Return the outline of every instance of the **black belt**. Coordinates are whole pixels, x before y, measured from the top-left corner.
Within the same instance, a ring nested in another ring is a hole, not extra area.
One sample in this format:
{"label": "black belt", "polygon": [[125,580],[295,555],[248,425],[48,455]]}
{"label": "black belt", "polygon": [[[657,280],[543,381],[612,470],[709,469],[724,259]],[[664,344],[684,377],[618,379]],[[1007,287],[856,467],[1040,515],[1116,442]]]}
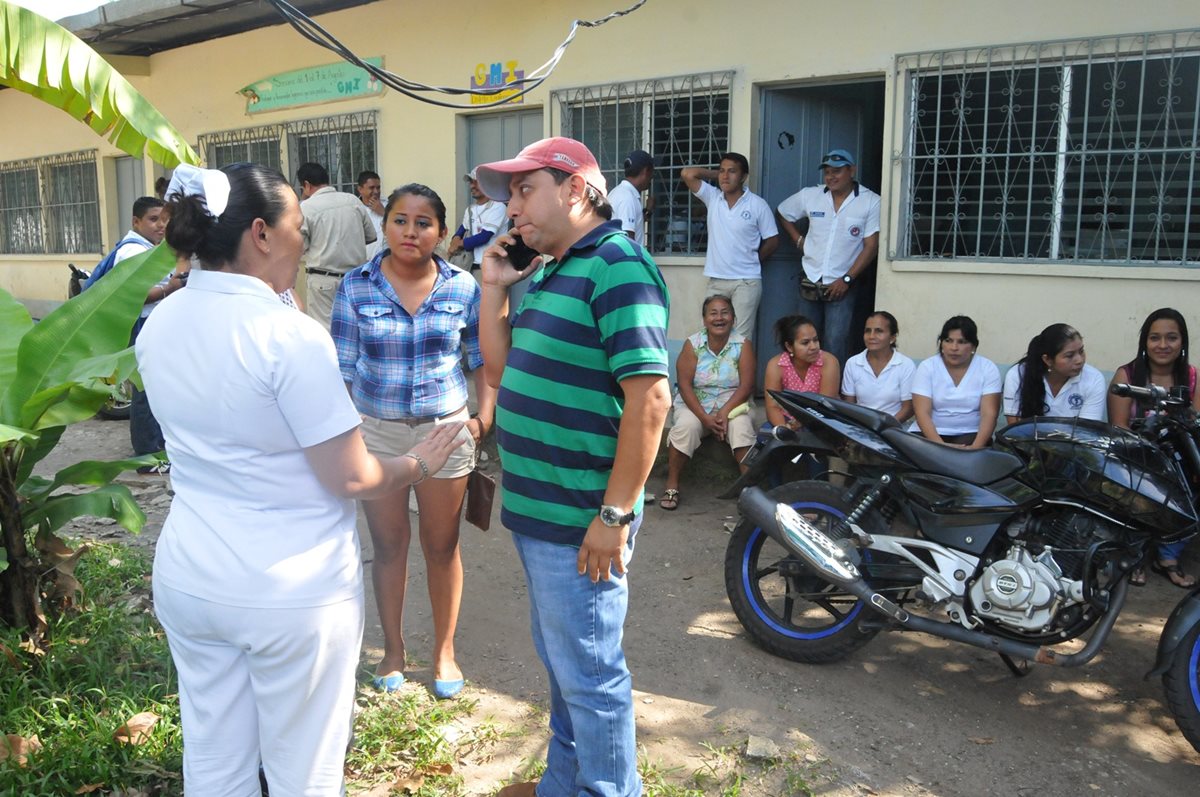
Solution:
{"label": "black belt", "polygon": [[346,272],[341,272],[317,268],[307,268],[305,272],[309,273],[337,278],[342,278]]}
{"label": "black belt", "polygon": [[462,412],[466,405],[443,415],[417,416],[401,418],[386,418],[381,420],[390,423],[401,423],[413,427],[420,425],[434,422],[452,417]]}

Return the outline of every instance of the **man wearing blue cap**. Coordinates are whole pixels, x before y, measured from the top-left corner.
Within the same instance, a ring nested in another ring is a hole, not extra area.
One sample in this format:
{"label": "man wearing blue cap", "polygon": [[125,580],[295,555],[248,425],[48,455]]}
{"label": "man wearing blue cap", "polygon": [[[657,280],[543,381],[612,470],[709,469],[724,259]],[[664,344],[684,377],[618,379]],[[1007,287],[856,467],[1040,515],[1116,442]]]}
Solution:
{"label": "man wearing blue cap", "polygon": [[[861,336],[855,337],[852,329],[858,284],[865,272],[874,264],[878,253],[880,196],[857,182],[855,160],[846,149],[833,149],[820,162],[824,184],[804,188],[779,204],[778,210],[783,230],[802,253],[804,276],[811,286],[802,285],[800,311],[815,322],[822,335],[822,348],[835,355],[842,366],[852,351],[858,351]],[[809,223],[807,233],[802,235],[795,224],[805,217]]]}
{"label": "man wearing blue cap", "polygon": [[613,220],[619,222],[623,230],[640,245],[645,245],[645,219],[647,214],[643,207],[642,192],[649,190],[654,174],[654,160],[648,152],[639,149],[631,152],[624,162],[624,179],[608,193],[609,202],[613,209]]}

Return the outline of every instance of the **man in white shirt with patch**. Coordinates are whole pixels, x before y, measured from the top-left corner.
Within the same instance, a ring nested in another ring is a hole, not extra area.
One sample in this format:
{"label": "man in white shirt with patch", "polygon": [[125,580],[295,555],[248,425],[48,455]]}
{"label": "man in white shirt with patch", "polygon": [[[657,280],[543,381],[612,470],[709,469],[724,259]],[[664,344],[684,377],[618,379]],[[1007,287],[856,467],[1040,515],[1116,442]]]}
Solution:
{"label": "man in white shirt with patch", "polygon": [[609,202],[613,209],[612,219],[619,222],[623,230],[640,245],[645,245],[645,224],[647,212],[642,203],[642,193],[649,189],[654,175],[654,160],[650,154],[641,149],[632,151],[624,162],[624,179],[608,193]]}
{"label": "man in white shirt with patch", "polygon": [[[854,314],[859,282],[866,271],[873,266],[878,253],[880,196],[857,183],[855,158],[845,149],[835,149],[826,154],[820,165],[824,183],[804,188],[779,204],[778,209],[784,232],[801,252],[804,276],[817,287],[801,295],[799,311],[814,321],[821,336],[822,348],[835,355],[843,365],[851,353],[862,349],[862,329],[854,330]],[[802,219],[808,219],[808,232],[802,235],[796,223]]]}
{"label": "man in white shirt with patch", "polygon": [[358,176],[356,187],[357,192],[363,204],[366,208],[376,231],[376,240],[367,244],[366,253],[368,260],[373,258],[384,245],[384,239],[382,227],[384,216],[384,205],[381,199],[381,179],[378,173],[371,170],[364,170]]}
{"label": "man in white shirt with patch", "polygon": [[[689,190],[707,206],[708,241],[704,272],[708,279],[706,296],[719,294],[731,297],[736,318],[736,332],[753,340],[762,286],[762,265],[774,252],[778,244],[778,231],[773,214],[765,201],[744,186],[750,172],[747,159],[739,153],[730,152],[722,155],[718,170],[695,167],[683,168],[681,177]],[[716,178],[719,188],[706,181]]]}
{"label": "man in white shirt with patch", "polygon": [[464,248],[472,251],[472,272],[480,269],[484,252],[491,243],[494,237],[508,229],[507,207],[506,203],[492,200],[485,195],[479,185],[476,174],[477,170],[473,169],[463,177],[469,184],[469,191],[473,202],[464,212],[461,225],[456,231],[448,247],[447,254],[451,257]]}

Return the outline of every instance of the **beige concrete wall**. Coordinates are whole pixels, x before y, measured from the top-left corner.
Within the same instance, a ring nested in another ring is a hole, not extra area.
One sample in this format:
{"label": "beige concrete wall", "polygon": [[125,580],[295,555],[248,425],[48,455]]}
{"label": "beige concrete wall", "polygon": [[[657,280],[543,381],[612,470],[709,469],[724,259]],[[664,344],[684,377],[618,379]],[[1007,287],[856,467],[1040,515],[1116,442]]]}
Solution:
{"label": "beige concrete wall", "polygon": [[[898,86],[892,70],[896,53],[1195,27],[1200,21],[1196,3],[1163,1],[1133,6],[1112,0],[1013,0],[1005,4],[981,0],[915,0],[909,3],[845,0],[830,8],[768,0],[651,0],[641,10],[597,29],[582,29],[550,81],[526,97],[525,108],[548,106],[551,89],[727,69],[736,70],[732,93],[731,146],[758,161],[757,123],[760,88],[862,76],[885,77],[885,158],[892,156]],[[980,323],[984,354],[1004,363],[1017,359],[1030,335],[1049,322],[1066,319],[1084,330],[1092,360],[1105,369],[1129,358],[1140,319],[1155,306],[1176,305],[1186,312],[1200,303],[1200,282],[1185,270],[959,263],[947,266],[893,262],[899,169],[885,164],[881,193],[885,199],[877,304],[895,311],[904,326],[902,345],[916,357],[928,353],[944,318],[965,311]],[[282,25],[158,54],[139,65],[130,80],[194,143],[199,134],[368,109],[379,110],[379,169],[388,185],[414,180],[434,186],[454,206],[463,162],[461,112],[421,104],[390,91],[380,97],[250,116],[236,89],[275,73],[332,62],[335,58]],[[575,16],[596,18],[626,4],[626,0],[529,0],[516,6],[447,0],[434,9],[401,0],[385,1],[321,17],[319,21],[361,55],[382,55],[390,70],[429,84],[465,85],[477,62],[517,60],[527,72],[547,59]],[[0,161],[96,147],[107,158],[118,153],[68,117],[14,91],[2,91],[0,101]],[[65,296],[64,263],[73,258],[0,256],[0,285],[24,298],[51,300]],[[672,338],[682,338],[696,327],[703,289],[700,258],[661,257],[673,295]],[[104,241],[108,247],[124,232],[105,219]],[[546,108],[547,132],[557,132],[557,112]]]}

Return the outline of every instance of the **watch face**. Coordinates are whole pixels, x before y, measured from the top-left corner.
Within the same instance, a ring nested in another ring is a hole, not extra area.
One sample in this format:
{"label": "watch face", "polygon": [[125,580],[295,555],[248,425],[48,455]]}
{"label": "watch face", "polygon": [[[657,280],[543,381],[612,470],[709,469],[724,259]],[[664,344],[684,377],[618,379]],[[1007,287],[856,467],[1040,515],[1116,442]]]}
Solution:
{"label": "watch face", "polygon": [[844,282],[848,284],[852,282],[852,277],[849,275],[844,275],[842,279]]}
{"label": "watch face", "polygon": [[605,505],[601,507],[599,514],[601,521],[606,525],[612,527],[617,527],[629,522],[630,516],[622,514],[619,508]]}

